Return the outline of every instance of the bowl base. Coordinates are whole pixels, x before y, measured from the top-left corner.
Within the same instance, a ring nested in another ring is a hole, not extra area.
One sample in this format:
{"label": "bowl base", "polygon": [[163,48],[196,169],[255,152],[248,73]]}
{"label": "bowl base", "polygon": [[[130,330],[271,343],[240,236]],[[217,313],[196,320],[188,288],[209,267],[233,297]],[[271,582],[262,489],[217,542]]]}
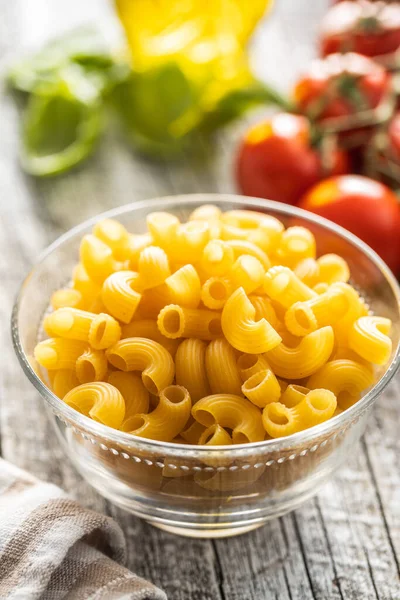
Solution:
{"label": "bowl base", "polygon": [[205,530],[187,527],[188,528],[169,525],[152,521],[146,521],[150,524],[166,532],[185,537],[193,538],[214,539],[231,537],[247,533],[263,526],[266,523],[258,523],[249,525],[245,525],[241,527],[235,527],[224,529],[215,529],[211,528]]}

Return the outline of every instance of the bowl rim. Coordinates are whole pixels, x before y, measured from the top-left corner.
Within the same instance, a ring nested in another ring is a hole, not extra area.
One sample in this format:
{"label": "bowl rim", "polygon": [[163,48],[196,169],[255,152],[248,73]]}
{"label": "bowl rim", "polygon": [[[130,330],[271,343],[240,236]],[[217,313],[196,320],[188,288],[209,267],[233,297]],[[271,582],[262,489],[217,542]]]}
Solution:
{"label": "bowl rim", "polygon": [[18,326],[18,315],[26,284],[34,272],[48,256],[65,242],[82,233],[97,222],[106,218],[116,218],[122,214],[143,210],[149,213],[158,210],[165,212],[180,205],[189,207],[202,204],[233,205],[256,208],[277,212],[289,217],[298,217],[322,227],[344,239],[363,253],[377,267],[388,283],[400,309],[400,287],[394,275],[384,261],[365,243],[357,237],[340,226],[324,218],[297,207],[274,201],[226,193],[196,193],[194,194],[180,194],[133,202],[103,212],[82,222],[61,235],[42,252],[22,282],[16,296],[11,315],[11,335],[14,348],[25,375],[39,392],[54,413],[83,428],[94,435],[128,447],[148,451],[168,453],[172,455],[184,455],[188,458],[224,453],[233,458],[267,452],[285,451],[295,446],[305,444],[322,436],[332,433],[361,415],[376,399],[391,380],[400,366],[400,340],[384,375],[376,384],[355,404],[338,415],[321,424],[285,437],[229,446],[215,446],[184,444],[147,439],[117,430],[97,422],[69,407],[47,387],[33,369],[23,349]]}

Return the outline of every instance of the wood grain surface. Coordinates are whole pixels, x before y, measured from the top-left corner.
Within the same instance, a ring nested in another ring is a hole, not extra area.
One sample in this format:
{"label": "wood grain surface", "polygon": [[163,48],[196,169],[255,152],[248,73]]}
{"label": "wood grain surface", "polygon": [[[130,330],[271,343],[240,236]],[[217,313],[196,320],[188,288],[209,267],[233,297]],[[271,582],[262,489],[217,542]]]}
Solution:
{"label": "wood grain surface", "polygon": [[[0,378],[0,434],[2,456],[44,479],[58,484],[87,506],[110,514],[122,524],[129,546],[129,568],[164,588],[170,600],[400,600],[400,377],[378,403],[363,440],[334,479],[300,509],[252,533],[236,538],[216,541],[183,539],[160,531],[111,505],[94,492],[76,473],[62,452],[44,413],[42,401],[22,373],[11,346],[9,323],[13,298],[20,281],[43,248],[71,226],[101,211],[136,200],[171,194],[210,191],[233,192],[232,165],[235,147],[246,123],[233,127],[219,138],[213,155],[203,163],[155,164],[134,155],[116,132],[109,132],[96,153],[85,165],[62,177],[45,180],[35,180],[24,175],[18,164],[18,110],[0,83],[0,171],[0,328],[2,355]],[[120,34],[109,0],[0,0],[0,70],[3,74],[12,60],[24,50],[40,45],[47,38],[83,22],[95,22],[114,40]],[[327,0],[277,0],[274,12],[259,30],[253,45],[254,68],[260,76],[285,91],[315,52],[314,44],[317,25],[327,6]]]}

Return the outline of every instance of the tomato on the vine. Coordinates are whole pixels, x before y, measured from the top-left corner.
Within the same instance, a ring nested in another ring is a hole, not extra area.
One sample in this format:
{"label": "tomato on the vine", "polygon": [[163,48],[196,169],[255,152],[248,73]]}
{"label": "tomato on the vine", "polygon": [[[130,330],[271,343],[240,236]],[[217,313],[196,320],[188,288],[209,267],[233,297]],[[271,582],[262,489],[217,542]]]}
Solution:
{"label": "tomato on the vine", "polygon": [[321,28],[320,47],[322,56],[339,52],[354,52],[371,57],[378,57],[394,53],[400,46],[400,7],[399,3],[373,2],[365,0],[355,2],[346,0],[330,8],[322,22]]}
{"label": "tomato on the vine", "polygon": [[330,145],[329,152],[323,152],[320,146],[312,144],[311,124],[305,116],[286,113],[280,113],[252,127],[244,137],[239,150],[236,167],[237,182],[242,193],[246,195],[260,197],[295,204],[306,190],[323,178],[331,174],[349,173],[349,163],[347,153]]}
{"label": "tomato on the vine", "polygon": [[396,195],[386,185],[368,178],[356,175],[345,175],[337,177],[331,177],[319,183],[306,193],[301,200],[299,206],[314,213],[331,220],[352,232],[373,248],[396,274],[400,274],[400,209]]}

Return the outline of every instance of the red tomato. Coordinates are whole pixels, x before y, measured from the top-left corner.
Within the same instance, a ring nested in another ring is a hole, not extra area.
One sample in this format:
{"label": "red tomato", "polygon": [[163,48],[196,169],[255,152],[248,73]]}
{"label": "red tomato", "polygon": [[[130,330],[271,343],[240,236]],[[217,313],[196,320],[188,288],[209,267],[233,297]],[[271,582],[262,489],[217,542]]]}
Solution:
{"label": "red tomato", "polygon": [[309,190],[301,200],[299,206],[314,213],[331,220],[352,232],[373,248],[397,275],[400,271],[400,210],[396,195],[386,186],[369,178],[356,175],[346,175],[326,179]]}
{"label": "red tomato", "polygon": [[338,52],[355,52],[371,57],[376,57],[394,53],[400,46],[400,4],[382,2],[376,3],[365,0],[357,2],[349,1],[344,1],[331,8],[322,21],[320,45],[322,56]]}
{"label": "red tomato", "polygon": [[308,72],[295,86],[294,95],[299,108],[310,117],[322,122],[332,118],[356,115],[362,111],[375,108],[391,91],[391,77],[384,68],[368,58],[356,53],[348,53],[346,54],[332,54],[323,59],[318,59],[312,62]]}
{"label": "red tomato", "polygon": [[319,150],[311,146],[310,123],[306,117],[287,113],[280,113],[275,115],[269,120],[262,122],[251,128],[243,140],[238,155],[236,169],[237,179],[240,190],[246,195],[260,197],[295,204],[306,190],[324,177],[331,174],[340,174],[349,172],[348,156],[344,151],[333,149],[329,156],[330,164],[323,167],[323,162]]}

